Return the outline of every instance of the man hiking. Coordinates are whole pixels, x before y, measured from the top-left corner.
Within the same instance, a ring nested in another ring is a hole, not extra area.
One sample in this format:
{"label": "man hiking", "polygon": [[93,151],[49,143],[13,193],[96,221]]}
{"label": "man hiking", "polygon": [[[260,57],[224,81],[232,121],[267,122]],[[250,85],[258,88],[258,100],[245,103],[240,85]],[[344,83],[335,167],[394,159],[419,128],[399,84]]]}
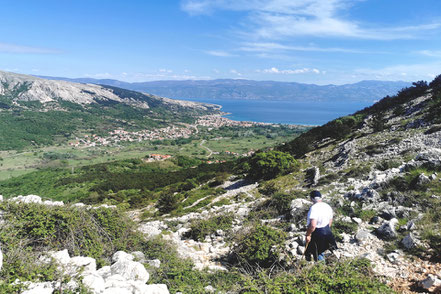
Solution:
{"label": "man hiking", "polygon": [[312,255],[315,261],[320,260],[324,261],[324,257],[323,253],[328,249],[332,250],[337,248],[335,240],[330,228],[333,220],[333,209],[326,203],[322,202],[322,196],[320,192],[315,190],[310,193],[311,201],[314,203],[309,210],[307,217],[306,247],[305,252],[305,256],[308,261],[310,261]]}

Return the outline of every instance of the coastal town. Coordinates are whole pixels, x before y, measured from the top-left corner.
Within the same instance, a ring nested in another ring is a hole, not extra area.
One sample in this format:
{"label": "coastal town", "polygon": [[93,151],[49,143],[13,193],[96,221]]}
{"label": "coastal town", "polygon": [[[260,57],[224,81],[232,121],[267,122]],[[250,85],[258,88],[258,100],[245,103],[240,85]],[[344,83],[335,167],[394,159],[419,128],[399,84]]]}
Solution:
{"label": "coastal town", "polygon": [[171,139],[188,138],[199,132],[198,127],[205,127],[209,130],[226,126],[230,126],[251,127],[261,125],[271,125],[273,124],[244,121],[237,121],[231,120],[220,115],[205,115],[207,116],[202,116],[193,124],[182,124],[170,126],[164,128],[149,130],[134,131],[134,132],[127,131],[121,128],[110,131],[108,136],[101,136],[94,134],[87,134],[82,137],[78,137],[69,143],[72,146],[78,148],[84,148],[100,146],[113,146],[118,145],[124,142],[136,142],[162,140]]}

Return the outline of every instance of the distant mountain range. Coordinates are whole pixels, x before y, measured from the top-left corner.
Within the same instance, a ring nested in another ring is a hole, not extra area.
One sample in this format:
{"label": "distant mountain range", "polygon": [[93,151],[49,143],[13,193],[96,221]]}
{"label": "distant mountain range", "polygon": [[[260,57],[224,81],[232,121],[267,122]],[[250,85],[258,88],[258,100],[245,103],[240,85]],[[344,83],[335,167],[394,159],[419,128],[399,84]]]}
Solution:
{"label": "distant mountain range", "polygon": [[352,84],[338,85],[325,85],[305,84],[293,82],[259,81],[236,79],[200,80],[168,81],[160,81],[131,83],[109,79],[76,78],[74,79],[59,77],[50,77],[44,76],[45,79],[61,80],[82,83],[108,85],[175,99],[194,99],[198,100],[203,99],[207,100],[234,99],[261,100],[318,101],[336,101],[373,102],[382,98],[388,95],[394,95],[403,88],[411,85],[410,83],[401,81],[378,81],[374,80],[364,81]]}

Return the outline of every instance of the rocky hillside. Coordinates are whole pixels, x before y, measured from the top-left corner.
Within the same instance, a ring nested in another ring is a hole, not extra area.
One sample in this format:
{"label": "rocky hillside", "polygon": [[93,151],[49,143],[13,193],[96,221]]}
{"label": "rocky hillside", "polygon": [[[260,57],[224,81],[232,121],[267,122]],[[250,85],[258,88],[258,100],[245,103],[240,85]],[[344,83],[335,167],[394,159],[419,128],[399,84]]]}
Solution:
{"label": "rocky hillside", "polygon": [[26,147],[50,145],[57,141],[64,142],[69,139],[74,139],[80,132],[93,133],[107,133],[117,128],[134,131],[157,128],[166,127],[176,123],[187,123],[195,121],[198,116],[219,113],[220,107],[216,105],[175,100],[109,86],[103,86],[41,79],[36,77],[4,72],[0,72],[0,125],[9,127],[0,129],[0,150],[22,149]]}
{"label": "rocky hillside", "polygon": [[[441,292],[441,216],[439,208],[441,200],[441,75],[430,83],[419,82],[391,97],[387,97],[371,107],[311,130],[274,150],[259,151],[252,158],[235,162],[235,167],[207,180],[206,184],[180,185],[145,195],[147,205],[135,210],[124,211],[124,203],[116,207],[93,207],[80,204],[54,206],[37,199],[37,203],[19,203],[31,198],[19,197],[1,203],[3,225],[1,237],[4,257],[2,287],[6,289],[22,286],[12,282],[17,278],[33,282],[29,288],[49,282],[51,294],[55,288],[68,289],[68,281],[63,281],[62,265],[76,263],[78,256],[92,257],[98,265],[89,271],[77,270],[73,275],[76,288],[88,289],[93,293],[111,293],[118,286],[120,293],[389,293]],[[326,264],[305,262],[303,255],[305,248],[305,217],[311,203],[307,196],[312,189],[319,189],[335,212],[332,228],[340,249],[326,254]],[[54,267],[44,267],[44,271],[23,267],[19,273],[13,271],[12,260],[25,261],[12,244],[19,244],[39,258],[48,248],[53,250]],[[120,267],[122,263],[143,273],[136,277],[121,275]],[[147,270],[148,277],[136,262],[141,262]],[[132,254],[116,253],[121,250]],[[151,287],[146,290],[146,281]]]}
{"label": "rocky hillside", "polygon": [[41,103],[57,102],[59,100],[71,102],[77,104],[106,103],[123,103],[141,108],[147,108],[160,105],[174,105],[202,110],[219,110],[218,106],[210,104],[199,103],[169,99],[147,94],[136,93],[129,91],[122,91],[115,87],[108,87],[92,84],[85,84],[63,81],[48,80],[32,76],[0,71],[0,96],[3,101],[3,107],[7,109],[6,101],[10,100],[15,104],[20,101],[37,101]]}

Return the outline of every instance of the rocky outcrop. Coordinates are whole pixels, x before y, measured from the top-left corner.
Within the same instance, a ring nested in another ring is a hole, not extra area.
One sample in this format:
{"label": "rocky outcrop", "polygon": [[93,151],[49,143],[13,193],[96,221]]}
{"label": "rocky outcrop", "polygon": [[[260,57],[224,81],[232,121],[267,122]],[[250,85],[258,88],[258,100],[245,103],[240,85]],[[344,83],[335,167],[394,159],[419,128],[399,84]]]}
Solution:
{"label": "rocky outcrop", "polygon": [[[94,294],[111,294],[115,293],[142,294],[168,294],[169,292],[166,285],[160,284],[155,284],[147,285],[149,278],[149,274],[143,264],[134,260],[135,256],[122,251],[116,252],[112,257],[113,264],[110,266],[105,266],[97,270],[95,259],[81,256],[70,257],[67,250],[51,252],[41,258],[41,262],[47,263],[53,260],[57,263],[59,271],[72,279],[69,283],[63,284],[58,281],[37,283],[25,282],[22,284],[28,289],[22,294],[35,294],[46,293],[50,294],[59,289],[74,291],[78,288],[80,282]],[[139,257],[139,253],[134,254]]]}

